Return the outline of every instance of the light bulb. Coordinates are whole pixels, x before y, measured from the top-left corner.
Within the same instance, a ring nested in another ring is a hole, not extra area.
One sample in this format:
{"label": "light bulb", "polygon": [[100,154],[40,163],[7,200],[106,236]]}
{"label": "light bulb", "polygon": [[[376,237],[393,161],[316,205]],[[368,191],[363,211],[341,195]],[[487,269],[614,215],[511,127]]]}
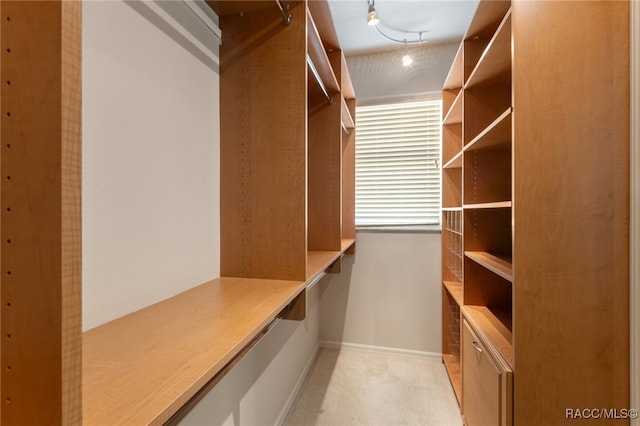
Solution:
{"label": "light bulb", "polygon": [[379,21],[377,14],[377,13],[373,4],[369,4],[369,8],[367,20],[368,25],[372,26],[376,25]]}
{"label": "light bulb", "polygon": [[402,57],[402,65],[405,67],[407,67],[411,65],[413,61],[412,57],[409,54],[405,53]]}

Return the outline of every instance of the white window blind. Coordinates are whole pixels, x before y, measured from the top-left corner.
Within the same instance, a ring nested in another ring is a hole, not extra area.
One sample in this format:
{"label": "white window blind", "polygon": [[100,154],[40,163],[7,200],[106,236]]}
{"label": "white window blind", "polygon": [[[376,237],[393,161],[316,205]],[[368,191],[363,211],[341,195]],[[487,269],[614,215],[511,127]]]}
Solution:
{"label": "white window blind", "polygon": [[356,226],[427,225],[439,224],[440,192],[440,171],[439,167],[441,140],[441,99],[426,100],[356,107]]}

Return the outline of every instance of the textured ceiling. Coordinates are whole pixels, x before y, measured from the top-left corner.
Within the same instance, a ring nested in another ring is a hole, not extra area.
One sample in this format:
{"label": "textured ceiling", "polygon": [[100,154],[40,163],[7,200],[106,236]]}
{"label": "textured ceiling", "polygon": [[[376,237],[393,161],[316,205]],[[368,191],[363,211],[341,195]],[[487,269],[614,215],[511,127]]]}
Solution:
{"label": "textured ceiling", "polygon": [[[460,41],[467,29],[477,6],[478,0],[451,0],[447,1],[417,0],[376,0],[375,5],[380,21],[379,28],[388,35],[393,38],[401,40],[418,40],[418,32],[424,32],[422,38],[427,40],[429,45],[456,41]],[[368,0],[328,0],[334,23],[341,46],[346,55],[350,55],[390,49],[395,44],[377,33],[376,29],[367,24]]]}

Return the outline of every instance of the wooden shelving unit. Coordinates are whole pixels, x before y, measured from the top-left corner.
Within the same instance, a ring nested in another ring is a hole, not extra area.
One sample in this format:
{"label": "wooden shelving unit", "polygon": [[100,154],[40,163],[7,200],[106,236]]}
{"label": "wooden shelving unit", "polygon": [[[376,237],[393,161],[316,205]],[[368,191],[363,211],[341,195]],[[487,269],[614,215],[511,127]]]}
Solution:
{"label": "wooden shelving unit", "polygon": [[[443,263],[443,359],[467,425],[561,425],[567,421],[561,411],[576,401],[592,406],[625,405],[629,394],[628,345],[628,236],[625,224],[628,217],[627,189],[628,157],[628,4],[488,1],[481,0],[443,87],[442,249]],[[592,28],[591,16],[610,16]],[[576,34],[601,34],[585,43]],[[462,242],[461,257],[457,243]]]}
{"label": "wooden shelving unit", "polygon": [[354,201],[354,130],[355,95],[326,2],[291,2],[288,25],[274,2],[238,1],[207,1],[219,16],[224,35],[220,56],[221,150],[221,277],[82,334],[81,324],[82,269],[81,264],[81,158],[82,30],[81,1],[54,0],[41,4],[22,2],[0,2],[2,43],[1,84],[2,194],[2,344],[0,348],[2,362],[0,423],[4,425],[76,424],[159,424],[176,421],[237,363],[278,319],[303,320],[306,313],[306,288],[325,271],[338,271],[342,255],[355,251]]}

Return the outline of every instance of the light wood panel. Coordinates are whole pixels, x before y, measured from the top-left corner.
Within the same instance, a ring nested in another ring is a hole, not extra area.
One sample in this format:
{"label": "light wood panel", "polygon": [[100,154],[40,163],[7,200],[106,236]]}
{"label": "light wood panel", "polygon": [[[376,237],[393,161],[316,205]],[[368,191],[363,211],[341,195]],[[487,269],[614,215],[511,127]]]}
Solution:
{"label": "light wood panel", "polygon": [[465,151],[468,151],[484,149],[493,149],[498,148],[507,149],[511,149],[512,123],[512,108],[510,107],[490,124],[476,137],[467,144],[464,148]]}
{"label": "light wood panel", "polygon": [[83,423],[87,425],[128,424],[162,424],[228,363],[305,288],[304,282],[231,278],[220,278],[84,333],[83,340]]}
{"label": "light wood panel", "polygon": [[463,306],[463,295],[462,284],[458,282],[450,281],[443,281],[444,286],[449,293],[453,297],[455,301],[459,306]]}
{"label": "light wood panel", "polygon": [[510,208],[469,209],[465,207],[464,216],[464,251],[479,251],[491,253],[495,255],[503,255],[508,258],[512,252],[512,238],[511,227],[512,213]]}
{"label": "light wood panel", "polygon": [[513,370],[514,364],[513,333],[512,334],[511,311],[506,312],[498,310],[491,310],[484,306],[465,305],[461,309],[462,316],[471,326],[474,331],[483,341],[487,350],[491,353],[494,360],[498,362],[503,361],[507,363],[504,365]]}
{"label": "light wood panel", "polygon": [[513,281],[513,266],[510,258],[504,258],[492,255],[491,253],[472,251],[465,252],[465,256],[493,272],[503,278],[509,281]]}
{"label": "light wood panel", "polygon": [[447,164],[450,160],[461,152],[463,144],[462,141],[462,123],[456,123],[454,124],[444,124],[442,127],[442,156],[443,164]]}
{"label": "light wood panel", "polygon": [[[340,92],[340,86],[329,60],[311,13],[307,10],[307,53],[311,62],[318,73],[323,86],[327,89],[329,95],[333,95]],[[313,78],[310,74],[309,78]]]}
{"label": "light wood panel", "polygon": [[[445,81],[443,88],[446,91],[450,89],[459,89],[463,86],[464,82],[463,67],[463,44],[461,44],[455,56],[451,67]],[[448,110],[448,108],[443,108],[443,111]]]}
{"label": "light wood panel", "polygon": [[515,283],[514,342],[516,367],[514,420],[519,426],[565,424],[564,411],[566,407],[625,407],[629,402],[629,188],[629,2],[541,2],[515,1],[512,13],[514,37],[514,199],[514,279]]}
{"label": "light wood panel", "polygon": [[1,325],[2,329],[1,362],[2,425],[81,424],[81,228],[81,4],[76,1],[16,2],[3,1],[0,5],[1,27],[1,142],[0,149],[2,176],[1,191],[1,228],[2,240],[1,263]]}
{"label": "light wood panel", "polygon": [[308,185],[307,197],[308,201],[308,225],[307,229],[309,250],[327,250],[340,251],[342,238],[341,223],[342,217],[341,206],[342,142],[341,144],[342,131],[341,127],[342,105],[340,101],[343,98],[339,95],[333,103],[327,103],[308,117],[308,157],[307,161]]}
{"label": "light wood panel", "polygon": [[510,84],[511,78],[511,15],[509,10],[506,14],[469,77],[465,85],[465,89],[476,86],[489,85],[501,82]]}
{"label": "light wood panel", "polygon": [[464,107],[464,119],[463,128],[464,146],[469,143],[491,125],[505,110],[511,106],[511,86],[508,84],[499,84],[491,86],[478,86],[465,90],[463,103]]}
{"label": "light wood panel", "polygon": [[[356,233],[355,230],[355,130],[342,134],[342,239],[355,240]],[[356,99],[346,99],[346,103],[352,117],[355,117],[355,109]],[[349,254],[354,254],[352,250]]]}
{"label": "light wood panel", "polygon": [[462,377],[461,368],[460,355],[443,354],[443,362],[447,371],[455,395],[458,403],[460,405],[462,398]]}
{"label": "light wood panel", "polygon": [[442,170],[442,208],[462,207],[462,168],[447,168]]}
{"label": "light wood panel", "polygon": [[477,10],[464,38],[464,59],[463,63],[465,84],[468,79],[498,27],[511,5],[511,0],[492,0],[479,2]]}
{"label": "light wood panel", "polygon": [[510,144],[505,148],[497,148],[485,150],[478,150],[466,151],[464,154],[463,185],[464,189],[463,200],[463,205],[480,204],[505,201],[511,199],[512,192],[511,161],[512,153]]}
{"label": "light wood panel", "polygon": [[306,279],[306,129],[306,5],[296,4],[291,7],[292,19],[291,24],[285,25],[276,7],[253,13],[225,16],[220,24],[224,27],[225,41],[221,47],[221,74],[220,79],[221,107],[221,274],[227,276],[302,280]]}

